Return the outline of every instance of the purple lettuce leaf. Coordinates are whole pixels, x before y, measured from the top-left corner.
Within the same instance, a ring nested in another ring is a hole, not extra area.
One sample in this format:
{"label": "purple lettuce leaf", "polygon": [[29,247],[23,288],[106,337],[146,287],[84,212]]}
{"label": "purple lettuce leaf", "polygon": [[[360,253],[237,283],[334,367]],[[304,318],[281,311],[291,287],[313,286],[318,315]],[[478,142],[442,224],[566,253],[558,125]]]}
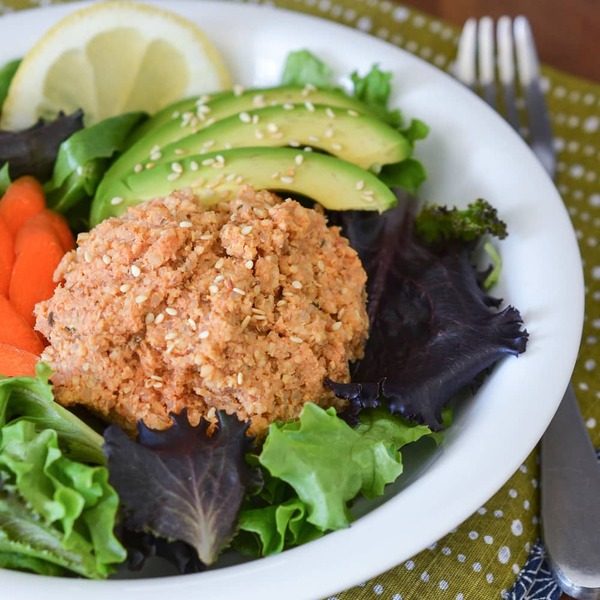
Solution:
{"label": "purple lettuce leaf", "polygon": [[511,306],[497,311],[497,302],[480,288],[478,273],[470,261],[474,244],[455,241],[430,248],[414,234],[415,205],[401,201],[397,207],[380,215],[355,212],[339,215],[336,220],[359,254],[368,275],[367,291],[369,300],[370,333],[363,359],[353,365],[351,383],[326,382],[337,396],[349,400],[348,414],[356,416],[362,409],[384,406],[393,413],[426,425],[435,430],[442,428],[442,411],[456,393],[477,381],[478,377],[505,355],[517,355],[525,351],[528,334],[523,328],[520,313]]}
{"label": "purple lettuce leaf", "polygon": [[208,565],[214,562],[222,549],[228,545],[234,534],[239,510],[247,488],[255,484],[254,470],[246,464],[244,457],[250,451],[252,440],[246,434],[248,423],[241,422],[235,417],[218,412],[218,429],[209,436],[209,424],[203,419],[197,427],[190,426],[185,411],[173,417],[173,425],[165,431],[154,431],[138,423],[138,442],[134,441],[117,426],[111,425],[104,433],[111,483],[120,497],[125,527],[134,531],[148,532],[170,542],[179,541],[190,545],[204,564]]}

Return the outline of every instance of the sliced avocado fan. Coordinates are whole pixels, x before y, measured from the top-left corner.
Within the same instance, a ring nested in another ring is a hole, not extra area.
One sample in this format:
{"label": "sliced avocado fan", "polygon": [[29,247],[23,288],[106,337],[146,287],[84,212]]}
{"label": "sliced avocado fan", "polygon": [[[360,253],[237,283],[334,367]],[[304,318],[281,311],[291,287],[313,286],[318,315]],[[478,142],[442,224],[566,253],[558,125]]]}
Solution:
{"label": "sliced avocado fan", "polygon": [[248,184],[257,189],[267,189],[284,194],[296,194],[313,199],[329,210],[374,210],[382,212],[395,205],[396,198],[390,189],[372,173],[341,159],[318,153],[285,148],[269,148],[245,147],[183,158],[179,161],[159,164],[116,183],[103,198],[94,198],[90,218],[92,227],[108,217],[121,215],[128,207],[153,198],[165,196],[178,189],[189,189],[204,203],[208,205],[231,199],[241,184]]}

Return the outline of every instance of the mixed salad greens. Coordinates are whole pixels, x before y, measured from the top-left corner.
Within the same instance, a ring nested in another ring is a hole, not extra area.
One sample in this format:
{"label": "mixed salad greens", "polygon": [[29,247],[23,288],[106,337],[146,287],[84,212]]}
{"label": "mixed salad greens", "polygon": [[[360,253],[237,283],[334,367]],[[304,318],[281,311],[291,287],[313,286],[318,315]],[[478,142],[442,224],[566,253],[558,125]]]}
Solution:
{"label": "mixed salad greens", "polygon": [[[272,424],[262,444],[246,435],[248,424],[219,411],[215,431],[204,421],[192,428],[185,414],[173,415],[170,429],[154,432],[140,422],[135,440],[113,424],[99,433],[53,400],[49,368],[40,363],[36,377],[0,378],[0,566],[42,573],[105,578],[125,561],[136,569],[152,554],[167,558],[182,572],[194,572],[213,564],[226,547],[254,556],[268,556],[351,524],[353,503],[357,497],[376,498],[403,473],[401,448],[424,438],[436,444],[451,419],[451,401],[459,391],[477,384],[499,358],[524,352],[527,340],[518,311],[511,307],[498,310],[500,302],[486,292],[498,279],[499,259],[487,236],[505,237],[507,228],[489,204],[479,199],[463,210],[434,206],[419,207],[405,192],[414,193],[427,175],[420,161],[410,157],[381,169],[377,176],[397,192],[398,205],[380,214],[374,211],[328,211],[329,222],[340,226],[359,255],[367,273],[370,331],[364,358],[352,366],[350,383],[327,381],[329,388],[349,403],[343,415],[308,403],[297,421]],[[82,115],[75,113],[18,133],[0,133],[3,182],[25,172],[44,181],[51,208],[67,216],[76,231],[89,227],[89,205],[107,169],[147,125],[142,113],[119,115],[84,129]],[[365,75],[352,73],[353,98],[404,135],[411,147],[426,136],[429,128],[419,120],[406,121],[398,110],[388,109],[392,77],[375,66]],[[331,69],[306,50],[288,56],[281,84],[334,89]],[[473,266],[484,245],[494,265],[482,273]],[[0,100],[16,67],[13,63],[0,71]]]}

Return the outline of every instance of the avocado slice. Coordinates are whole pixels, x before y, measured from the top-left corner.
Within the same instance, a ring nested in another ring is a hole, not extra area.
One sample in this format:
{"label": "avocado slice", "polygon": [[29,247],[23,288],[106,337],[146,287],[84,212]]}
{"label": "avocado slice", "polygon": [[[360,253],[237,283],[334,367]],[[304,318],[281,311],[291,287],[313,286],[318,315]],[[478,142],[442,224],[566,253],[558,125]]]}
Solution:
{"label": "avocado slice", "polygon": [[162,148],[159,163],[179,160],[182,156],[242,147],[311,146],[367,169],[378,170],[382,165],[400,162],[411,155],[411,146],[408,140],[398,131],[380,119],[345,109],[321,105],[288,104],[284,106],[275,106],[244,112],[218,121],[214,124]]}
{"label": "avocado slice", "polygon": [[[189,128],[194,128],[197,120],[204,124],[209,117],[217,120],[244,111],[287,103],[296,103],[309,101],[315,104],[324,104],[352,109],[362,113],[370,113],[369,108],[363,103],[339,90],[324,90],[309,86],[302,87],[296,86],[275,86],[277,87],[228,90],[180,100],[162,109],[155,114],[135,131],[131,139],[132,143],[138,140],[169,122],[184,124],[185,135],[190,134]],[[206,106],[211,110],[207,113],[202,112],[201,106]],[[196,121],[191,117],[196,116]]]}
{"label": "avocado slice", "polygon": [[150,199],[167,195],[177,189],[190,188],[203,202],[210,204],[232,198],[237,188],[244,183],[259,189],[268,189],[278,192],[299,194],[314,199],[326,208],[336,210],[375,210],[382,212],[395,205],[396,197],[388,187],[372,173],[353,164],[328,155],[286,148],[266,148],[247,147],[182,158],[179,162],[162,163],[115,183],[110,190],[111,194],[94,198],[90,219],[92,227],[108,217],[121,215],[128,207]]}
{"label": "avocado slice", "polygon": [[367,106],[340,91],[330,91],[317,89],[313,87],[282,86],[278,87],[248,90],[240,94],[233,92],[224,92],[180,101],[160,111],[144,124],[133,135],[131,145],[111,166],[104,176],[108,179],[119,179],[126,174],[133,173],[137,165],[160,156],[160,149],[165,146],[204,128],[211,126],[220,120],[245,111],[275,105],[306,102],[341,107],[361,113],[370,113]]}

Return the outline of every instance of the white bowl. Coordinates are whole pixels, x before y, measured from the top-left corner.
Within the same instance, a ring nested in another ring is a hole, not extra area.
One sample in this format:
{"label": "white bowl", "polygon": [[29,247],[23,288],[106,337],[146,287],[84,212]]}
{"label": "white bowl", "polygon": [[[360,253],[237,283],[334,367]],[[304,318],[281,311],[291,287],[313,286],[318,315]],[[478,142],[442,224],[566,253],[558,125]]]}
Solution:
{"label": "white bowl", "polygon": [[[0,588],[10,591],[11,600],[62,600],[80,595],[88,600],[162,600],[166,596],[188,598],[315,598],[339,591],[402,562],[438,539],[467,518],[506,481],[535,446],[553,416],[570,377],[580,341],[584,299],[581,263],[576,240],[566,211],[553,184],[527,147],[508,125],[472,93],[434,67],[397,48],[355,30],[310,17],[266,7],[215,2],[162,2],[163,6],[196,20],[223,52],[236,80],[245,85],[276,85],[288,51],[307,47],[333,67],[343,82],[352,70],[367,71],[374,62],[394,73],[394,101],[406,115],[422,118],[431,126],[431,135],[418,146],[418,155],[428,168],[429,178],[421,193],[426,199],[445,204],[464,204],[482,196],[497,207],[511,235],[500,245],[504,266],[497,294],[519,308],[531,336],[527,352],[518,358],[507,358],[498,365],[474,399],[464,403],[440,448],[430,455],[416,456],[394,495],[343,530],[279,555],[194,575],[131,580],[94,581],[44,577],[5,570],[0,570]],[[8,15],[0,19],[1,61],[22,55],[53,22],[81,5],[71,4]]]}

